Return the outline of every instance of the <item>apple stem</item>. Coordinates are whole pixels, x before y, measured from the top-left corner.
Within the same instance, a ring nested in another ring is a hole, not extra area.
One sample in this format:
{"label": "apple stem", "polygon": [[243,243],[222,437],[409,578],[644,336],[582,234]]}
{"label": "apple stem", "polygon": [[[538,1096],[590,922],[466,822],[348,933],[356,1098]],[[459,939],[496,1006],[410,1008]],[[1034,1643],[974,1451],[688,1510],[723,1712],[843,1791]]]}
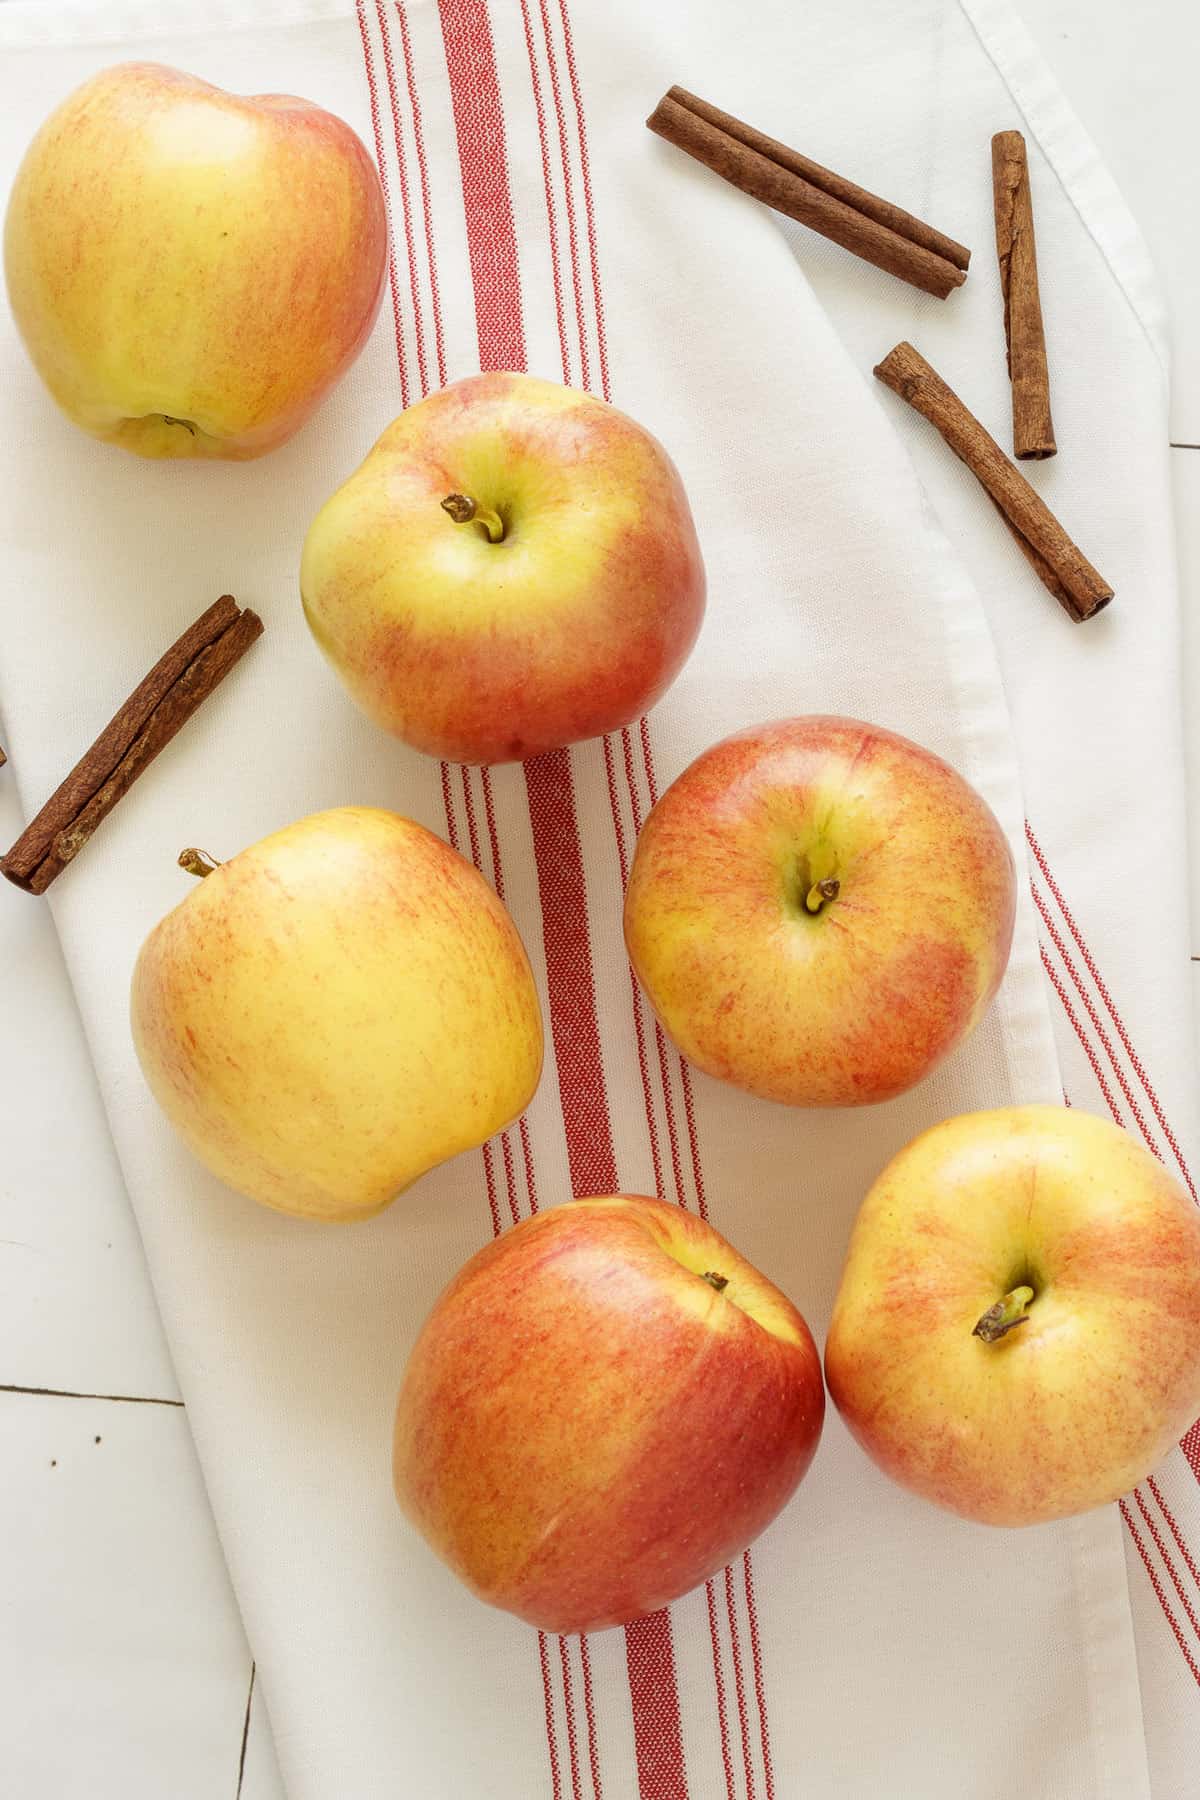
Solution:
{"label": "apple stem", "polygon": [[729,1278],[714,1271],[705,1271],[702,1278],[718,1292],[723,1291],[728,1284]]}
{"label": "apple stem", "polygon": [[187,872],[199,878],[205,878],[221,866],[220,862],[205,851],[195,848],[185,848],[178,856],[178,865]]}
{"label": "apple stem", "polygon": [[475,522],[482,526],[490,542],[495,543],[504,538],[504,523],[498,512],[491,508],[481,505],[470,497],[459,493],[452,493],[440,502],[442,508],[456,524]]}
{"label": "apple stem", "polygon": [[1033,1287],[1022,1285],[1015,1288],[983,1313],[973,1329],[973,1334],[989,1343],[997,1341],[1013,1328],[1027,1322],[1028,1316],[1026,1309],[1035,1297]]}
{"label": "apple stem", "polygon": [[840,881],[836,878],[829,877],[813,884],[806,894],[805,903],[806,910],[811,914],[818,914],[826,902],[836,899],[840,891]]}

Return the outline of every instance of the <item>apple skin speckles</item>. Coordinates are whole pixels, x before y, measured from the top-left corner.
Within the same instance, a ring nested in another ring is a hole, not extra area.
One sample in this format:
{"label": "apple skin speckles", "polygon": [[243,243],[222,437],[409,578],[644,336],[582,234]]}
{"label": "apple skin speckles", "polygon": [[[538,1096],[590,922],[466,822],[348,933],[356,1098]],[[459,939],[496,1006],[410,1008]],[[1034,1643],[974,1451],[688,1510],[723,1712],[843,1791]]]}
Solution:
{"label": "apple skin speckles", "polygon": [[299,429],[363,348],[380,306],[386,270],[387,220],[376,165],[353,130],[337,116],[295,97],[234,95],[169,66],[124,62],[99,72],[69,96],[38,131],[13,182],[5,228],[6,277],[13,314],[35,367],[62,410],[84,431],[146,457],[250,459],[280,446]]}
{"label": "apple skin speckles", "polygon": [[[1008,959],[1015,911],[1015,871],[1007,840],[986,803],[949,765],[920,746],[883,728],[852,719],[812,715],[750,728],[704,751],[663,795],[639,837],[626,897],[624,930],[631,961],[666,1031],[689,1059],[708,1074],[768,1099],[806,1106],[858,1105],[889,1100],[927,1076],[977,1023],[999,985]],[[833,897],[806,904],[820,881],[837,883]]]}
{"label": "apple skin speckles", "polygon": [[[547,1630],[567,1634],[626,1623],[679,1597],[737,1556],[790,1499],[816,1452],[825,1411],[819,1359],[808,1328],[791,1302],[706,1223],[676,1206],[640,1196],[610,1195],[572,1201],[523,1221],[469,1260],[438,1301],[413,1349],[399,1395],[394,1434],[394,1480],[400,1506],[437,1553],[480,1598]],[[714,1269],[727,1281],[719,1293],[703,1276]]]}
{"label": "apple skin speckles", "polygon": [[[1045,1522],[1102,1505],[1129,1491],[1167,1454],[1200,1412],[1200,1211],[1157,1159],[1116,1126],[1077,1109],[1029,1105],[961,1116],[932,1127],[895,1156],[868,1191],[855,1223],[826,1342],[825,1367],[829,1390],[852,1434],[885,1473],[922,1497],[972,1520],[1008,1527]],[[1033,1290],[1023,1323],[991,1344],[973,1334],[984,1313],[1022,1284]]]}
{"label": "apple skin speckles", "polygon": [[537,1085],[544,1050],[540,1010],[531,970],[515,926],[496,894],[473,867],[425,827],[378,809],[349,807],[308,816],[218,866],[150,933],[134,970],[131,1013],[135,1045],[149,1086],[175,1128],[206,1166],[231,1187],[267,1205],[308,1218],[343,1220],[369,1216],[435,1165],[486,1140],[523,1110]]}
{"label": "apple skin speckles", "polygon": [[[706,582],[695,530],[679,475],[657,440],[624,414],[591,396],[525,375],[487,374],[463,380],[407,409],[386,431],[361,466],[326,504],[309,529],[301,565],[301,599],[314,636],[359,705],[384,728],[428,754],[473,764],[527,759],[625,725],[652,706],[682,667],[700,629]],[[505,536],[493,543],[476,519],[456,525],[440,504],[449,493],[461,493],[500,514]]]}

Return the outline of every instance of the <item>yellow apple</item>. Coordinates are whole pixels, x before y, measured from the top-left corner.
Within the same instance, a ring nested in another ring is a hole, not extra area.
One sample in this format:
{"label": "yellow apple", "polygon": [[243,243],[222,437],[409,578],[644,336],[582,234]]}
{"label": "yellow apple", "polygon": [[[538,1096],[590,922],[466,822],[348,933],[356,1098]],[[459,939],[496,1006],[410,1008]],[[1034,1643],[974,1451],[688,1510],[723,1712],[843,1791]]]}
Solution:
{"label": "yellow apple", "polygon": [[825,1410],[819,1358],[802,1316],[782,1294],[703,1220],[656,1199],[619,1195],[576,1200],[526,1220],[471,1258],[436,1304],[412,1352],[399,1397],[394,1436],[394,1479],[400,1505],[440,1557],[480,1598],[548,1631],[571,1633],[624,1623],[667,1604],[721,1568],[767,1526],[793,1494],[815,1454]]}
{"label": "yellow apple", "polygon": [[1037,1523],[1087,1510],[1122,1495],[1147,1474],[1200,1414],[1200,1211],[1156,1159],[1116,1126],[1073,1108],[1027,1106],[960,1116],[926,1131],[891,1161],[869,1191],[855,1223],[824,1355],[829,1389],[853,1435],[887,1474],[923,1497],[968,1518],[1007,1527]]}
{"label": "yellow apple", "polygon": [[92,435],[146,456],[251,458],[278,446],[296,431],[361,350],[379,307],[386,264],[386,214],[376,166],[346,123],[309,102],[288,95],[236,96],[166,66],[132,62],[104,70],[68,96],[37,133],[17,173],[4,229],[6,274],[13,314],[38,372],[65,413]]}
{"label": "yellow apple", "polygon": [[852,719],[813,715],[750,728],[708,749],[675,781],[648,817],[637,845],[626,898],[625,935],[631,962],[664,1028],[687,1057],[707,1073],[769,1099],[807,1107],[863,1104],[894,1097],[927,1075],[976,1024],[1000,983],[1009,955],[1015,904],[1014,866],[1004,833],[983,799],[941,758],[893,732]]}
{"label": "yellow apple", "polygon": [[704,571],[686,496],[675,468],[655,438],[625,415],[595,397],[526,375],[499,373],[465,379],[405,410],[315,518],[304,545],[300,582],[305,612],[315,637],[362,708],[384,728],[429,754],[467,763],[525,759],[622,726],[649,708],[679,671],[699,631],[704,605]]}
{"label": "yellow apple", "polygon": [[132,985],[132,1031],[143,1071],[160,1105],[191,1149],[223,1182],[268,1206],[313,1219],[346,1220],[375,1214],[428,1169],[485,1140],[521,1112],[535,1091],[543,1058],[540,1010],[526,954],[508,912],[475,869],[424,827],[381,809],[350,807],[310,815],[217,866],[151,933],[138,958]]}

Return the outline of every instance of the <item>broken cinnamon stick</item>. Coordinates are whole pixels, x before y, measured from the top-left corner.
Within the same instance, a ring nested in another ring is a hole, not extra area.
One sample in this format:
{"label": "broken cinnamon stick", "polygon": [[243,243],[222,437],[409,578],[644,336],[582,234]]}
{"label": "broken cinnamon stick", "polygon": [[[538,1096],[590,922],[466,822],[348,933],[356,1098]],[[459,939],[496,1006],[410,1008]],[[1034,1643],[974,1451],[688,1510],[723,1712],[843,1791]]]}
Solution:
{"label": "broken cinnamon stick", "polygon": [[1028,561],[1071,618],[1078,623],[1092,617],[1111,601],[1114,591],[1085,558],[1047,506],[982,425],[912,345],[902,341],[874,368],[874,375],[926,418],[985,488]]}
{"label": "broken cinnamon stick", "polygon": [[992,160],[995,232],[1004,308],[1004,323],[1011,388],[1014,453],[1018,459],[1044,459],[1057,453],[1050,407],[1049,376],[1040,298],[1029,172],[1025,141],[1020,131],[1006,130],[992,136]]}
{"label": "broken cinnamon stick", "polygon": [[131,786],[264,630],[260,617],[249,609],[240,610],[232,596],[224,595],[184,632],[151,670],[0,862],[0,874],[29,893],[41,894],[76,855]]}
{"label": "broken cinnamon stick", "polygon": [[673,85],[646,122],[650,129],[749,195],[805,225],[880,268],[941,299],[964,282],[971,252],[923,221],[683,89]]}

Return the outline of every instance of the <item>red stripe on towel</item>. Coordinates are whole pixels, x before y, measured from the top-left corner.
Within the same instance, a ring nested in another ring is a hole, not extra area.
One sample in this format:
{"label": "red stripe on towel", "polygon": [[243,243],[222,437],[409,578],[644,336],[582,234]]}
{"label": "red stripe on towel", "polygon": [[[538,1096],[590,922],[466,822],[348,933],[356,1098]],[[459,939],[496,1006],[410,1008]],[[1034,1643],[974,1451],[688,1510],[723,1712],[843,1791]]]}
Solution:
{"label": "red stripe on towel", "polygon": [[1170,1147],[1182,1175],[1194,1199],[1198,1197],[1197,1190],[1176,1138],[1122,1019],[1115,1006],[1108,988],[1065,900],[1043,850],[1030,825],[1026,822],[1026,835],[1029,846],[1098,990],[1128,1057]]}
{"label": "red stripe on towel", "polygon": [[423,397],[428,391],[421,302],[419,292],[406,161],[393,56],[383,0],[376,0],[376,11],[379,23],[386,81],[390,102],[395,150],[401,193],[401,208],[409,269],[409,282],[413,311],[415,340],[420,390]]}
{"label": "red stripe on towel", "polygon": [[1154,1567],[1144,1542],[1135,1524],[1127,1501],[1123,1499],[1118,1502],[1127,1527],[1134,1542],[1163,1611],[1171,1627],[1181,1652],[1194,1679],[1200,1686],[1200,1668],[1188,1645],[1186,1638],[1173,1612],[1157,1571]]}
{"label": "red stripe on towel", "polygon": [[508,173],[506,137],[489,15],[485,0],[438,0],[462,179],[468,249],[473,285],[481,370],[524,370],[526,362],[517,243]]}
{"label": "red stripe on towel", "polygon": [[446,371],[443,328],[438,283],[431,208],[419,91],[415,78],[410,36],[404,0],[396,0],[396,12],[399,23],[421,193],[429,277],[439,386],[446,385]]}
{"label": "red stripe on towel", "polygon": [[371,55],[363,0],[356,0],[356,14],[362,44],[377,167],[389,222],[388,245],[388,265],[394,327],[400,377],[402,406],[408,406],[408,382],[404,354],[397,271],[394,252],[394,243],[390,225],[392,210],[389,185],[385,164],[377,84]]}
{"label": "red stripe on towel", "polygon": [[[572,1187],[575,1194],[615,1191],[618,1185],[601,1054],[586,907],[586,890],[569,752],[559,750],[524,765],[542,913],[551,1024]],[[438,0],[462,174],[465,222],[473,282],[481,369],[525,369],[526,358],[520,277],[508,174],[506,134],[490,24],[482,0]],[[669,1615],[661,1612],[628,1628],[626,1640],[641,1800],[687,1800]],[[645,1785],[657,1769],[678,1770],[670,1785]]]}

